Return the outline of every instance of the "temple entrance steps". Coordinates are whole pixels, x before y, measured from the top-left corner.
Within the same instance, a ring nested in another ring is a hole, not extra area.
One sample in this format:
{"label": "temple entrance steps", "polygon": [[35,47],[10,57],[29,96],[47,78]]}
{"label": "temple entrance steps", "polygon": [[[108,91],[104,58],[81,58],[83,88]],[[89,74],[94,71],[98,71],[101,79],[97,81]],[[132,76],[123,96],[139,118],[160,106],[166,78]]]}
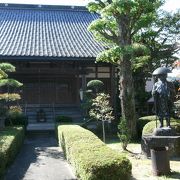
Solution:
{"label": "temple entrance steps", "polygon": [[50,124],[55,122],[55,118],[58,116],[67,116],[72,118],[74,123],[79,123],[83,121],[83,118],[82,111],[79,106],[71,105],[65,105],[59,104],[61,105],[55,104],[28,104],[23,106],[23,111],[28,118],[28,123],[30,124],[34,124],[38,123],[43,124]]}

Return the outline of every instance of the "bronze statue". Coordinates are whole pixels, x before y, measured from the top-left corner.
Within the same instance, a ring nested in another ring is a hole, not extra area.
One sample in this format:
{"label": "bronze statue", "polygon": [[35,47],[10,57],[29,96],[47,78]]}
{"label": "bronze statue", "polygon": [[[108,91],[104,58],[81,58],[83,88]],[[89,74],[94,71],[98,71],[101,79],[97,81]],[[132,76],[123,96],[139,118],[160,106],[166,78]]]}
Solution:
{"label": "bronze statue", "polygon": [[163,126],[163,120],[165,117],[167,127],[170,127],[170,120],[173,103],[175,95],[175,90],[173,84],[174,83],[169,82],[166,80],[167,76],[167,72],[168,74],[170,71],[169,69],[164,67],[159,67],[161,68],[157,68],[153,73],[153,77],[154,76],[158,78],[158,80],[154,85],[152,90],[152,94],[154,98],[154,103],[156,115],[158,116],[160,123],[160,128],[164,127]]}

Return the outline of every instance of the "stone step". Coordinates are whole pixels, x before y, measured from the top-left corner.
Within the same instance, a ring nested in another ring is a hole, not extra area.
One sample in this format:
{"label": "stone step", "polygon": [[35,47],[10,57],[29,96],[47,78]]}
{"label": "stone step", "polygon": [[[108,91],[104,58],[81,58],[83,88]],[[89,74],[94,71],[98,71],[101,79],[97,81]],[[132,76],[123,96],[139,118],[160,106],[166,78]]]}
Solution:
{"label": "stone step", "polygon": [[52,107],[47,107],[47,106],[43,108],[41,106],[40,108],[37,106],[33,106],[31,107],[27,107],[26,110],[26,114],[28,117],[28,122],[31,123],[36,123],[37,121],[37,113],[41,108],[45,112],[46,122],[48,123],[55,122],[55,117],[60,116],[67,116],[72,118],[74,122],[78,122],[82,121],[83,117],[82,116],[82,111],[77,107],[56,107],[53,111]]}
{"label": "stone step", "polygon": [[45,122],[47,123],[32,123],[34,124],[29,123],[27,127],[27,131],[54,131],[55,129],[55,123],[49,123]]}

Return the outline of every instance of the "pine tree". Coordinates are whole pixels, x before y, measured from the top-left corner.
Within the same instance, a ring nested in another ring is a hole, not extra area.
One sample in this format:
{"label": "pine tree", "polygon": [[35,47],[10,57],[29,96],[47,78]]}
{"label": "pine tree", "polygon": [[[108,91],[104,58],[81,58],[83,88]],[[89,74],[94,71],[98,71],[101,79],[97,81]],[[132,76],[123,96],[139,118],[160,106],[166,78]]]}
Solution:
{"label": "pine tree", "polygon": [[[0,98],[0,129],[3,129],[4,127],[4,121],[7,115],[8,111],[10,107],[10,103],[13,102],[15,102],[20,99],[20,95],[19,94],[12,91],[12,89],[17,88],[23,85],[21,83],[14,79],[8,77],[8,73],[13,72],[15,72],[15,67],[12,65],[8,63],[0,63]],[[11,92],[10,90],[11,88]]]}

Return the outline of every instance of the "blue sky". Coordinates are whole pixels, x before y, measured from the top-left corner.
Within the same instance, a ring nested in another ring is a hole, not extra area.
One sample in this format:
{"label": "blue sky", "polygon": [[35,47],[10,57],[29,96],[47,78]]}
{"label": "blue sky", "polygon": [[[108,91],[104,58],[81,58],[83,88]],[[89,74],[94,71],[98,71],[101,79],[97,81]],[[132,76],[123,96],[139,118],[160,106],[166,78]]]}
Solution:
{"label": "blue sky", "polygon": [[[86,5],[88,1],[89,0],[0,0],[1,3],[13,3],[30,4],[43,4],[60,5]],[[178,9],[180,9],[180,0],[166,0],[166,3],[163,8],[164,9],[168,11],[174,11]]]}

